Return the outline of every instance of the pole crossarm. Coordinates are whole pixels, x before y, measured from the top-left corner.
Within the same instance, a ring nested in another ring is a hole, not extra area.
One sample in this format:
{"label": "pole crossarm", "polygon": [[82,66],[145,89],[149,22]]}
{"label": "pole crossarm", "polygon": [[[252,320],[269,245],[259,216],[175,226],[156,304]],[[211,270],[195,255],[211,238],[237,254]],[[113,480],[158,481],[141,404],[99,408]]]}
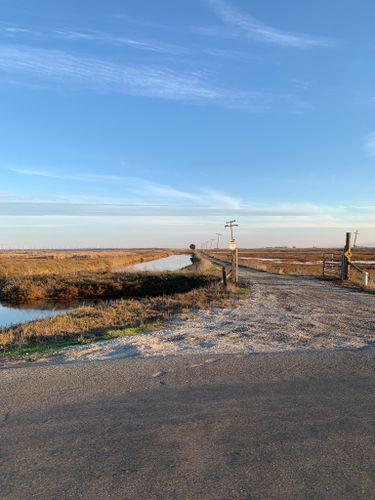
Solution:
{"label": "pole crossarm", "polygon": [[224,227],[226,228],[230,228],[231,234],[231,240],[235,239],[234,238],[233,228],[236,227],[238,227],[238,223],[237,225],[236,220],[230,220],[232,221],[227,221]]}

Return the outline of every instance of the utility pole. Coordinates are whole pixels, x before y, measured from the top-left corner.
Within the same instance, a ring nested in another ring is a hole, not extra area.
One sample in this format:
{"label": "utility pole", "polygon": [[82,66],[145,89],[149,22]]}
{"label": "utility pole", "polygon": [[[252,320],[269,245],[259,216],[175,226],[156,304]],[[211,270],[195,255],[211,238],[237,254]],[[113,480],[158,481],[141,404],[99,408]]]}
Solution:
{"label": "utility pole", "polygon": [[216,249],[220,249],[219,248],[220,237],[222,236],[222,233],[216,233],[217,237],[217,244]]}
{"label": "utility pole", "polygon": [[357,229],[354,234],[355,236],[354,240],[353,249],[356,248],[357,241],[359,233],[359,230]]}
{"label": "utility pole", "polygon": [[236,220],[230,220],[232,221],[227,221],[225,226],[223,227],[228,228],[230,228],[231,234],[231,240],[234,240],[234,233],[233,229],[234,227],[238,227],[238,224],[236,224]]}
{"label": "utility pole", "polygon": [[230,249],[232,252],[232,265],[231,278],[234,282],[236,285],[238,282],[238,251],[236,241],[234,238],[234,227],[238,227],[238,225],[235,220],[230,220],[232,221],[227,221],[225,225],[225,228],[230,228],[231,234]]}

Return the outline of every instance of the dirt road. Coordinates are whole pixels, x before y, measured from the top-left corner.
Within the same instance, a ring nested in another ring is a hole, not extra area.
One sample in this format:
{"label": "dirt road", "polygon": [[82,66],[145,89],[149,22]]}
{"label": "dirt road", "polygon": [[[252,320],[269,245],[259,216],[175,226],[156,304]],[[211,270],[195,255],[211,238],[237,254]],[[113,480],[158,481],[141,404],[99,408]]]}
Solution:
{"label": "dirt road", "polygon": [[240,274],[250,291],[249,297],[244,300],[239,307],[197,312],[180,316],[168,324],[166,328],[129,338],[121,338],[97,344],[66,349],[59,357],[61,361],[70,362],[76,360],[104,360],[127,357],[146,357],[163,355],[209,353],[215,354],[234,353],[254,353],[338,349],[367,349],[375,346],[375,296],[351,289],[341,287],[310,277],[294,277],[282,275],[276,275],[240,268]]}

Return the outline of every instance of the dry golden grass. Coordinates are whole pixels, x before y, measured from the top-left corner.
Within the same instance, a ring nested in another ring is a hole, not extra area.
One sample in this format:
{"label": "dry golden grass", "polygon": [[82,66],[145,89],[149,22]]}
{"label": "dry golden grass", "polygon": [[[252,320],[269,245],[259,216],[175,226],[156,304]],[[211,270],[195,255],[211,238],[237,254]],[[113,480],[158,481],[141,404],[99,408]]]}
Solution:
{"label": "dry golden grass", "polygon": [[76,302],[110,299],[142,297],[185,292],[201,286],[204,286],[218,280],[212,276],[204,275],[190,272],[140,273],[131,273],[119,272],[113,273],[75,274],[42,276],[19,277],[6,280],[0,290],[0,297],[5,303],[15,305],[28,303],[37,305],[37,301],[65,303],[69,305]]}
{"label": "dry golden grass", "polygon": [[186,253],[182,251],[166,250],[151,250],[109,250],[87,251],[62,251],[50,252],[48,251],[0,252],[0,280],[22,276],[48,275],[52,274],[54,275],[72,273],[103,272],[112,272],[126,266],[155,259],[166,257],[173,254]]}
{"label": "dry golden grass", "polygon": [[5,329],[0,332],[0,351],[4,355],[11,350],[22,347],[49,344],[56,344],[62,341],[78,341],[83,342],[95,339],[105,338],[106,334],[114,329],[134,328],[170,319],[172,315],[181,312],[185,312],[195,309],[205,309],[210,307],[227,305],[230,299],[228,292],[224,292],[221,286],[213,285],[181,294],[154,297],[140,300],[118,300],[99,306],[78,308],[70,313],[50,318],[44,319]]}

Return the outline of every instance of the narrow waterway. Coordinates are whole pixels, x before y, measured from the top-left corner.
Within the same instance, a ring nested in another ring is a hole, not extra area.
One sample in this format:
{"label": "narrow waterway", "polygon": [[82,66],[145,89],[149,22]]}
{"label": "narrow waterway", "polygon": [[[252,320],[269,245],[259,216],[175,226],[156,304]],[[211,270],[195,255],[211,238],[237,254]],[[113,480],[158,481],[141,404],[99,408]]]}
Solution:
{"label": "narrow waterway", "polygon": [[4,328],[8,327],[12,325],[24,323],[35,320],[54,316],[65,312],[69,309],[61,309],[53,308],[49,309],[25,308],[3,305],[5,304],[0,304],[0,328]]}
{"label": "narrow waterway", "polygon": [[175,271],[191,265],[191,256],[187,254],[180,255],[174,255],[164,258],[132,265],[125,268],[123,270],[128,271],[132,271],[136,272],[143,271]]}
{"label": "narrow waterway", "polygon": [[[6,328],[12,325],[20,324],[44,318],[51,317],[67,312],[73,308],[68,306],[60,306],[48,304],[41,304],[38,308],[32,307],[17,307],[4,304],[0,304],[0,328]],[[191,265],[190,255],[185,254],[183,255],[174,255],[164,258],[137,264],[121,269],[121,271],[137,272],[158,271],[176,271],[185,267]],[[73,307],[77,307],[83,305],[83,303],[75,303]],[[91,302],[85,301],[84,304],[87,305]]]}

